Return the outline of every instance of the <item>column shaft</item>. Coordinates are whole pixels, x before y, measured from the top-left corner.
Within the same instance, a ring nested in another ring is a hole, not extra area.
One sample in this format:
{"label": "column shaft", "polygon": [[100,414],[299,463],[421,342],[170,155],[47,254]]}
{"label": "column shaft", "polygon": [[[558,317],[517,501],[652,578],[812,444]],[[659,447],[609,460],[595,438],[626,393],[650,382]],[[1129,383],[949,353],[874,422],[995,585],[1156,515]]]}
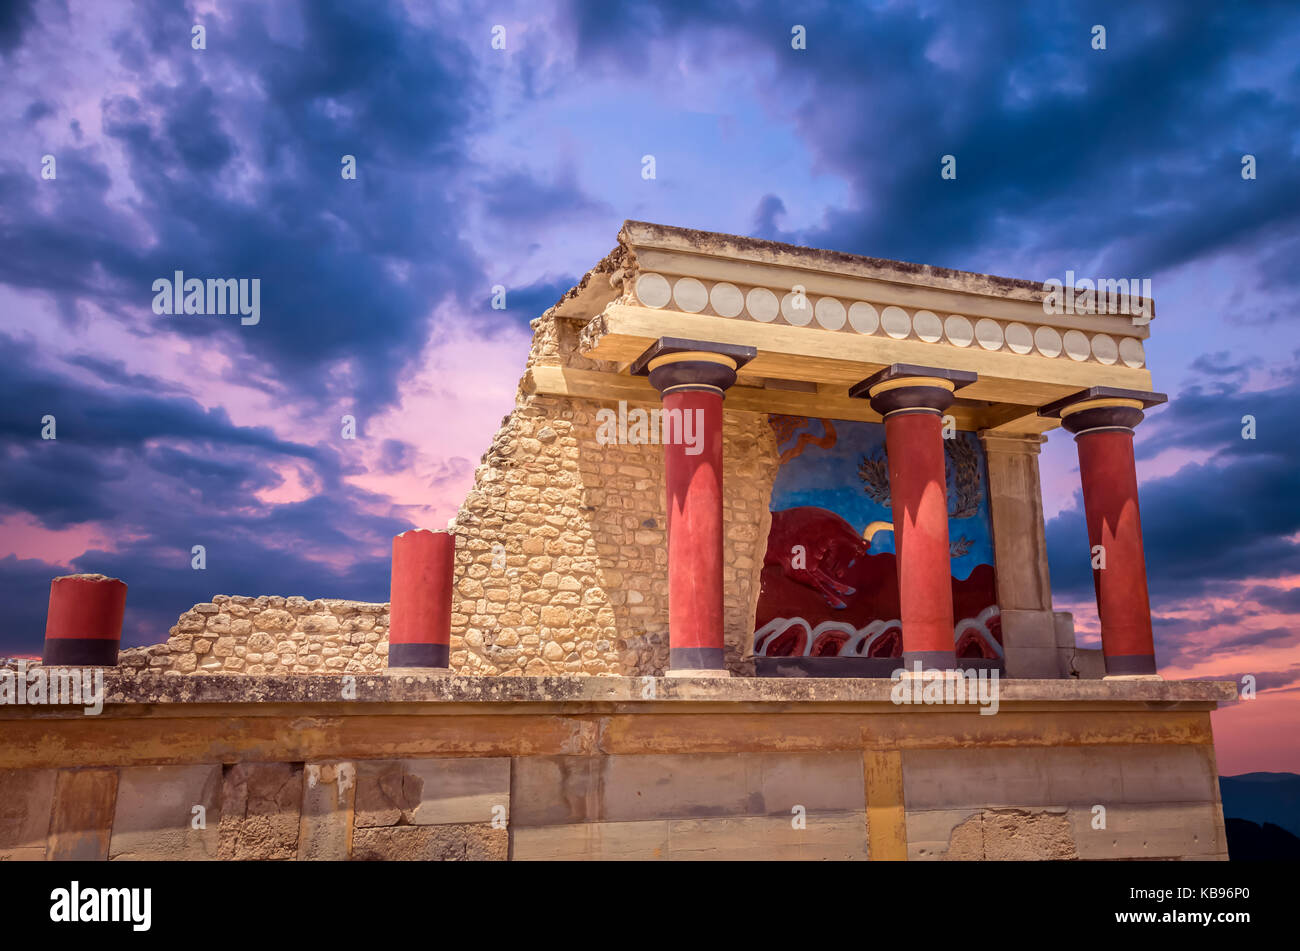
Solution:
{"label": "column shaft", "polygon": [[850,397],[869,399],[871,407],[884,418],[899,591],[904,667],[911,670],[917,662],[926,668],[955,668],[954,625],[943,425],[943,413],[954,403],[956,390],[978,380],[973,372],[894,363],[850,388]]}
{"label": "column shaft", "polygon": [[665,426],[662,438],[664,449],[668,540],[670,676],[729,677],[725,662],[723,572],[723,403],[726,390],[736,383],[738,369],[757,355],[753,348],[664,336],[644,352],[629,368],[634,375],[645,375],[662,396]]}
{"label": "column shaft", "polygon": [[51,583],[42,662],[47,665],[92,666],[113,666],[117,663],[127,590],[127,585],[118,579],[92,574],[56,577]]}
{"label": "column shaft", "polygon": [[1093,387],[1039,409],[1039,416],[1058,416],[1064,429],[1074,434],[1079,458],[1084,507],[1094,568],[1093,575],[1107,676],[1157,676],[1139,508],[1133,443],[1134,429],[1144,418],[1144,410],[1167,400],[1165,394],[1105,387]]}
{"label": "column shaft", "polygon": [[1090,547],[1101,546],[1105,568],[1093,568],[1093,573],[1107,674],[1118,675],[1154,674],[1156,669],[1150,607],[1138,500],[1132,430],[1124,429],[1101,429],[1082,433],[1076,438]]}
{"label": "column shaft", "polygon": [[904,663],[908,667],[918,660],[926,667],[952,667],[954,660],[954,626],[946,488],[945,454],[943,449],[941,416],[935,412],[907,412],[886,416],[885,423],[902,628]]}
{"label": "column shaft", "polygon": [[390,600],[388,668],[449,668],[450,627],[455,549],[455,535],[446,531],[412,530],[396,536],[393,541]]}
{"label": "column shaft", "polygon": [[669,586],[670,663],[673,670],[724,668],[723,609],[723,514],[722,393],[703,390],[666,392],[662,400],[666,413],[692,414],[700,437],[697,455],[688,452],[692,447],[679,440],[665,445]]}

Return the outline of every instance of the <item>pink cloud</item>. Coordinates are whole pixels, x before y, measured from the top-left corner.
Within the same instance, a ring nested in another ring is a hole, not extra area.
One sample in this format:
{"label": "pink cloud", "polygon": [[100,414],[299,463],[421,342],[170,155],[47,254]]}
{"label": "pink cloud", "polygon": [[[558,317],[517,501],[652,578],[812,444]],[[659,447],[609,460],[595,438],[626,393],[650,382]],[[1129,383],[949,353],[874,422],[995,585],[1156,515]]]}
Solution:
{"label": "pink cloud", "polygon": [[26,559],[37,559],[61,566],[70,566],[72,561],[89,549],[113,550],[110,534],[96,523],[85,523],[60,529],[45,528],[29,513],[20,513],[0,519],[0,558],[12,555]]}

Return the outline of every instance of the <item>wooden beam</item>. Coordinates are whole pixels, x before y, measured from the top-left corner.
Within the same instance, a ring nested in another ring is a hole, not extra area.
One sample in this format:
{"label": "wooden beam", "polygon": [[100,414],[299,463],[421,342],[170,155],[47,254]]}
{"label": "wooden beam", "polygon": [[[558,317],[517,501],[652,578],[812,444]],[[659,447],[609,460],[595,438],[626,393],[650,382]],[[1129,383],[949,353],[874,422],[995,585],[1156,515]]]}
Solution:
{"label": "wooden beam", "polygon": [[[644,377],[633,377],[627,374],[573,369],[556,366],[534,365],[525,376],[525,392],[606,402],[625,401],[630,404],[657,406],[662,402],[658,393]],[[737,385],[728,390],[724,405],[727,410],[881,423],[881,416],[872,410],[867,400],[849,398],[846,392],[838,395],[823,391],[815,393]],[[976,431],[987,427],[987,408],[958,403],[949,410],[959,430]],[[1060,421],[1048,421],[1054,425]]]}
{"label": "wooden beam", "polygon": [[992,433],[1025,435],[1045,433],[1059,427],[1061,421],[1056,418],[1039,416],[1035,410],[1026,411],[1026,407],[1014,404],[991,407],[986,413],[982,429]]}

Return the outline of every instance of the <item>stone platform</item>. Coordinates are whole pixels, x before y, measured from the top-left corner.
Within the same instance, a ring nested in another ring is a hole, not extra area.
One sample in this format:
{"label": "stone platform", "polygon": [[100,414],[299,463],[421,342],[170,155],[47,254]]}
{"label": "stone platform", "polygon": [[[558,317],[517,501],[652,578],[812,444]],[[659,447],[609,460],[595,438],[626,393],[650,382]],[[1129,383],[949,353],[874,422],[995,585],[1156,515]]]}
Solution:
{"label": "stone platform", "polygon": [[899,705],[891,701],[894,683],[877,679],[708,679],[585,677],[270,676],[136,675],[109,670],[103,713],[87,717],[79,707],[0,706],[0,859],[258,858],[309,859],[630,859],[1227,858],[1209,712],[1237,695],[1231,682],[1001,680],[996,714],[982,714],[979,704]]}

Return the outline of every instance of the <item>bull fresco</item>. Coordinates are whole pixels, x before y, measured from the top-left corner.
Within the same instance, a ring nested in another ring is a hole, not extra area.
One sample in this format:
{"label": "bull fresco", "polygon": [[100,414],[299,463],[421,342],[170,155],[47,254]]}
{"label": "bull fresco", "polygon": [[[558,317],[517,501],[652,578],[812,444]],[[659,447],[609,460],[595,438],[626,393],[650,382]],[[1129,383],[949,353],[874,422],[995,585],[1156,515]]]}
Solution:
{"label": "bull fresco", "polygon": [[[769,657],[902,657],[902,639],[884,424],[770,415],[781,454],[771,502],[772,517],[755,620],[754,654]],[[974,433],[958,432],[945,442],[956,657],[998,661],[1002,656],[1000,617],[996,594],[987,469],[982,447]]]}

